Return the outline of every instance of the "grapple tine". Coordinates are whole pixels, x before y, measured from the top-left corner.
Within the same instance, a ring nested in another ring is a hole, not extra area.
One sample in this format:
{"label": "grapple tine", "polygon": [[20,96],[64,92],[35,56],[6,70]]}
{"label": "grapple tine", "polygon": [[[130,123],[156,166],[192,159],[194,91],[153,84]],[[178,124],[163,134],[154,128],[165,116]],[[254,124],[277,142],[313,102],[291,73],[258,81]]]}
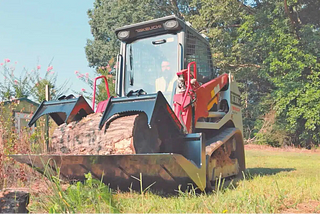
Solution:
{"label": "grapple tine", "polygon": [[143,95],[131,97],[117,98],[113,98],[109,99],[108,103],[105,110],[100,122],[99,126],[100,130],[104,125],[113,115],[117,114],[135,112],[135,113],[139,112],[143,112],[147,115],[148,119],[148,125],[151,127],[159,118],[163,118],[166,114],[170,120],[168,125],[172,126],[174,132],[179,133],[183,133],[183,128],[180,122],[172,110],[166,99],[160,91],[155,94]]}
{"label": "grapple tine", "polygon": [[79,120],[83,117],[94,112],[83,96],[79,96],[78,98],[72,99],[48,101],[43,101],[38,108],[28,124],[30,128],[41,116],[49,114],[52,119],[54,120],[57,125],[60,125],[64,123],[69,123],[73,121]]}

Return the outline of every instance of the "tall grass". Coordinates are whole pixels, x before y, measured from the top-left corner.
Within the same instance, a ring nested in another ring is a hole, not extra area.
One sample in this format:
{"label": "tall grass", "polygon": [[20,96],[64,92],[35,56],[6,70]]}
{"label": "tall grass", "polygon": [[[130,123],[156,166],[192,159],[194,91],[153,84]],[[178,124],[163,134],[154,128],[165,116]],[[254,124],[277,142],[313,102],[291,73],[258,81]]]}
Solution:
{"label": "tall grass", "polygon": [[57,176],[50,176],[49,194],[38,198],[34,198],[33,206],[30,206],[30,211],[40,212],[59,213],[120,213],[113,199],[111,191],[108,186],[107,186],[101,181],[92,178],[91,174],[89,173],[85,175],[86,179],[82,184],[82,182],[78,182],[74,184],[70,185],[69,184],[67,188],[63,187],[65,186],[59,178],[59,171]]}
{"label": "tall grass", "polygon": [[28,128],[24,128],[21,130],[16,130],[15,123],[14,112],[17,111],[18,101],[12,100],[12,102],[6,104],[3,102],[0,103],[0,189],[11,187],[24,187],[32,182],[35,178],[39,177],[36,172],[32,170],[27,166],[16,162],[11,158],[7,155],[16,154],[39,153],[43,152],[44,147],[42,142],[44,142],[43,133],[43,122],[39,123],[39,126],[33,131]]}

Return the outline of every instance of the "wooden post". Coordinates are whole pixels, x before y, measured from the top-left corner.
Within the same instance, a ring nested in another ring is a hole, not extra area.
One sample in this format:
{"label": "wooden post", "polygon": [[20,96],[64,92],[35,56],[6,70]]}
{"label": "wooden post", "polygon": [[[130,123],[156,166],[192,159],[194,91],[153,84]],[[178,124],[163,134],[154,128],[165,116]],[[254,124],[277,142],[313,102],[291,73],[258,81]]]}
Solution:
{"label": "wooden post", "polygon": [[[45,128],[45,135],[46,149],[48,153],[49,147],[49,117],[50,116],[46,115]],[[46,101],[49,101],[50,99],[50,89],[49,85],[46,85],[45,88],[45,97]]]}

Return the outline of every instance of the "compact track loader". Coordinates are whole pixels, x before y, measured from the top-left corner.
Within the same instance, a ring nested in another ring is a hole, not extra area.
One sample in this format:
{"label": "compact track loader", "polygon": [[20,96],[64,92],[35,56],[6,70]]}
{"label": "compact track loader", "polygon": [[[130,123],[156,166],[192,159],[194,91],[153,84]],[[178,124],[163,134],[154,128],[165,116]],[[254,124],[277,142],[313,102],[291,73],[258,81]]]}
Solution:
{"label": "compact track loader", "polygon": [[[116,97],[110,97],[107,81],[105,76],[96,77],[105,79],[108,99],[99,103],[95,109],[95,96],[91,107],[82,96],[76,98],[72,96],[64,97],[56,101],[43,101],[30,121],[30,127],[42,116],[48,114],[59,126],[60,134],[56,134],[55,152],[39,155],[12,155],[16,160],[34,167],[41,172],[45,172],[45,166],[49,166],[53,169],[60,168],[60,175],[67,180],[85,180],[84,174],[90,172],[96,178],[115,188],[125,189],[132,188],[140,188],[140,178],[142,178],[143,188],[150,186],[154,189],[161,189],[167,191],[194,185],[203,190],[212,188],[218,178],[241,176],[245,168],[244,145],[243,146],[240,94],[235,80],[231,74],[218,75],[212,62],[209,43],[205,38],[184,22],[175,16],[170,16],[122,27],[115,32],[121,43],[120,52],[117,57],[116,86]],[[63,145],[63,149],[56,149],[58,144]],[[92,119],[98,117],[99,121]]]}

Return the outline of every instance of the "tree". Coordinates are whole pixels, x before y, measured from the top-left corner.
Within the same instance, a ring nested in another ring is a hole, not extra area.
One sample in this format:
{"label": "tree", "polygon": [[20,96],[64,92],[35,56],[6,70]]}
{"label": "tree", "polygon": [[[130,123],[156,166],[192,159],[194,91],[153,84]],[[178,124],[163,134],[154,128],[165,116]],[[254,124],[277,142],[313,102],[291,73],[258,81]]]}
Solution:
{"label": "tree", "polygon": [[[299,8],[303,11],[302,5],[299,6],[297,1],[288,1],[273,0],[275,1],[261,2],[257,8],[257,13],[253,18],[255,24],[248,28],[247,32],[251,32],[246,38],[258,44],[256,41],[262,41],[260,46],[264,47],[267,51],[263,58],[263,70],[260,71],[272,82],[275,87],[271,94],[275,104],[274,106],[278,114],[277,121],[278,125],[278,129],[285,130],[290,137],[292,142],[297,145],[308,146],[312,144],[319,144],[318,135],[320,122],[317,114],[319,101],[318,94],[320,93],[318,84],[319,80],[319,31],[317,26],[311,23],[296,22],[294,16],[299,17],[299,11],[293,8]],[[256,28],[256,23],[260,23],[258,28]],[[303,1],[303,5],[309,1]],[[304,7],[309,8],[306,4]]]}
{"label": "tree", "polygon": [[[261,46],[266,48],[268,54],[263,56],[263,65],[264,69],[260,71],[272,82],[275,87],[272,94],[278,115],[277,120],[279,129],[285,130],[290,137],[292,142],[297,145],[308,146],[311,144],[319,144],[318,137],[319,122],[318,117],[315,113],[318,109],[319,100],[317,96],[319,93],[318,81],[319,63],[318,49],[319,45],[319,30],[315,24],[298,22],[299,10],[293,8],[302,8],[297,5],[297,2],[277,1],[268,1],[268,3],[260,4],[257,11],[258,12],[254,17],[254,23],[261,23],[258,29],[249,31],[254,32],[246,38],[251,37],[252,41],[262,41]],[[252,29],[257,26],[251,26]],[[298,11],[294,13],[291,11]]]}
{"label": "tree", "polygon": [[[285,139],[288,135],[294,144],[306,145],[319,143],[318,136],[320,123],[317,115],[319,100],[318,94],[320,93],[318,85],[319,63],[319,22],[317,18],[313,19],[311,14],[319,11],[319,1],[305,0],[267,0],[256,0],[254,6],[250,7],[237,0],[222,1],[218,0],[202,0],[200,5],[199,14],[191,17],[192,22],[197,29],[204,32],[209,36],[212,46],[214,63],[219,67],[221,72],[232,71],[239,83],[242,92],[246,138],[253,137],[264,125],[264,117],[275,108],[277,115],[272,133],[280,131]],[[280,139],[272,139],[281,144]]]}
{"label": "tree", "polygon": [[270,94],[272,88],[272,84],[261,72],[263,65],[263,58],[267,53],[263,46],[259,46],[259,41],[254,41],[246,38],[251,33],[244,30],[250,27],[250,31],[254,29],[250,26],[256,13],[255,8],[246,5],[242,2],[237,0],[204,0],[195,2],[199,8],[199,13],[190,17],[193,26],[199,31],[205,34],[209,39],[211,46],[213,62],[218,69],[220,73],[227,73],[231,72],[235,77],[242,93],[245,137],[248,139],[253,137],[259,130],[261,126],[261,115],[268,111],[271,104],[267,98]]}

